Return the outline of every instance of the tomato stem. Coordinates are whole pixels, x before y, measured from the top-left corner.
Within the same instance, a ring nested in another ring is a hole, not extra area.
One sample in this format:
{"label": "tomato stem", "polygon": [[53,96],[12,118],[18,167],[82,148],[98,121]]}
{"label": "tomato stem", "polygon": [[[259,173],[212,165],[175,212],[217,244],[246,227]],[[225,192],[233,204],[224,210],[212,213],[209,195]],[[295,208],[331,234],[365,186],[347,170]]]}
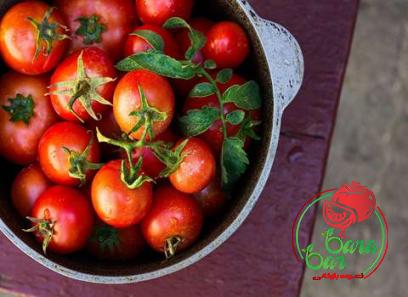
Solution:
{"label": "tomato stem", "polygon": [[[56,22],[49,22],[49,18],[51,17],[53,10],[54,12],[55,7],[50,7],[46,12],[43,17],[43,18],[40,22],[30,17],[27,18],[30,23],[35,27],[37,31],[36,42],[36,48],[35,53],[33,59],[33,63],[37,59],[41,51],[42,51],[44,56],[48,56],[51,53],[54,41],[60,41],[66,39],[71,39],[67,34],[61,34],[57,32],[57,28],[61,28],[64,32],[68,32],[69,30],[67,27]],[[45,43],[44,49],[42,50],[44,44]]]}
{"label": "tomato stem", "polygon": [[178,246],[179,247],[183,240],[181,236],[174,236],[167,238],[165,242],[164,249],[166,260],[172,258],[175,254],[177,250]]}
{"label": "tomato stem", "polygon": [[227,129],[226,122],[224,114],[224,104],[222,99],[222,95],[218,87],[216,82],[206,70],[202,67],[199,68],[199,73],[203,75],[211,84],[214,88],[215,89],[215,93],[219,102],[219,106],[220,106],[219,110],[220,118],[222,125],[222,127],[224,139],[226,139],[228,135],[227,134]]}
{"label": "tomato stem", "polygon": [[43,238],[42,247],[44,254],[46,254],[47,248],[52,239],[54,233],[54,229],[56,221],[52,221],[51,219],[47,219],[46,213],[45,211],[44,218],[42,219],[27,216],[26,219],[30,220],[34,225],[31,228],[27,229],[22,229],[22,231],[27,232],[35,232],[40,234]]}

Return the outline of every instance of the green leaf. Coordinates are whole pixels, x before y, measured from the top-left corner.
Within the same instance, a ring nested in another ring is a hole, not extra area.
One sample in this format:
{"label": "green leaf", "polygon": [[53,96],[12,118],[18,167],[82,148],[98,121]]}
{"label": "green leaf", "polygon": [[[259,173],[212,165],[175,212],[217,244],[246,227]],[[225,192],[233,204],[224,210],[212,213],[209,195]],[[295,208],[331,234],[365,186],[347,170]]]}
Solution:
{"label": "green leaf", "polygon": [[244,141],[248,138],[251,138],[255,140],[260,140],[260,137],[256,134],[255,129],[255,128],[261,124],[261,121],[252,120],[250,117],[246,117],[248,118],[245,118],[240,127],[240,129],[236,135],[234,135],[243,141]]}
{"label": "green leaf", "polygon": [[217,66],[215,62],[216,61],[210,60],[206,60],[203,65],[204,67],[204,68],[208,69],[212,70],[210,69],[215,69]]}
{"label": "green leaf", "polygon": [[247,155],[243,148],[244,142],[238,138],[234,137],[230,138],[226,138],[223,143],[222,151],[221,156],[221,161],[222,179],[223,187],[227,189],[239,179],[246,170],[249,163]]}
{"label": "green leaf", "polygon": [[205,106],[200,109],[189,110],[186,115],[180,118],[179,120],[182,132],[187,136],[195,136],[201,134],[207,130],[220,116],[218,108]]}
{"label": "green leaf", "polygon": [[258,84],[254,81],[249,81],[242,85],[234,85],[228,88],[224,93],[222,99],[224,103],[233,102],[236,106],[245,110],[253,110],[257,109],[261,107],[261,99],[260,92]]}
{"label": "green leaf", "polygon": [[164,28],[168,29],[185,28],[189,30],[189,36],[191,43],[190,47],[187,50],[185,54],[185,58],[190,61],[200,49],[203,48],[206,42],[206,38],[204,34],[192,28],[186,21],[181,18],[177,17],[172,17],[165,22],[163,26]]}
{"label": "green leaf", "polygon": [[226,115],[226,120],[233,125],[237,125],[241,123],[244,119],[245,115],[245,112],[241,110],[236,110],[231,112]]}
{"label": "green leaf", "polygon": [[10,114],[10,121],[15,122],[21,121],[28,125],[33,115],[34,117],[34,103],[33,99],[31,95],[25,96],[21,94],[16,94],[16,98],[8,98],[9,105],[2,105],[3,110]]}
{"label": "green leaf", "polygon": [[154,49],[159,51],[163,51],[164,49],[164,42],[161,36],[158,34],[150,30],[138,30],[134,32],[129,35],[134,35],[139,37],[143,39]]}
{"label": "green leaf", "polygon": [[228,82],[232,77],[233,73],[233,70],[229,68],[225,69],[224,69],[218,72],[216,79],[218,83],[224,84]]}
{"label": "green leaf", "polygon": [[215,93],[216,91],[216,90],[212,84],[207,82],[203,82],[196,85],[194,87],[191,91],[189,95],[191,97],[206,97]]}
{"label": "green leaf", "polygon": [[116,68],[121,71],[130,71],[138,69],[146,69],[165,77],[188,80],[194,77],[196,73],[195,69],[191,63],[184,63],[168,56],[159,51],[155,50],[153,50],[146,52],[142,52],[128,57],[122,60],[116,64]]}

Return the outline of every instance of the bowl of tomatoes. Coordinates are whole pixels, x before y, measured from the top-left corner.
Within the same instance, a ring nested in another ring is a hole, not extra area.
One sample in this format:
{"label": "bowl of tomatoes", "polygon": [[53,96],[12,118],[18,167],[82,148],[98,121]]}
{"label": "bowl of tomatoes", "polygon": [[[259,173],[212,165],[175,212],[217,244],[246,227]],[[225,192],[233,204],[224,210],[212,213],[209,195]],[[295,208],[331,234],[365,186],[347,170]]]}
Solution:
{"label": "bowl of tomatoes", "polygon": [[20,249],[39,263],[60,274],[83,281],[114,284],[138,282],[163,276],[191,265],[210,253],[230,237],[247,217],[259,197],[272,166],[278,142],[282,113],[298,92],[303,78],[303,57],[296,39],[281,25],[261,19],[246,1],[234,0],[135,0],[81,0],[27,1],[1,0],[0,47],[1,61],[0,94],[0,230]]}

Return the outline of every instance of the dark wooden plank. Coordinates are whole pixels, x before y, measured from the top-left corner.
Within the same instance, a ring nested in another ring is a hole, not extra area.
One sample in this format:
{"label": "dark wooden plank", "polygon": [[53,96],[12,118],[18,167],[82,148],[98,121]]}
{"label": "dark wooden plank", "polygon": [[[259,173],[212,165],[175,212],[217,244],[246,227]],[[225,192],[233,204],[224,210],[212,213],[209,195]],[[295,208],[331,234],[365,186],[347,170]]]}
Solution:
{"label": "dark wooden plank", "polygon": [[[282,137],[278,150],[277,158],[268,183],[259,202],[245,223],[234,236],[213,253],[200,262],[182,271],[160,279],[133,285],[107,286],[77,282],[51,272],[34,262],[17,249],[4,237],[0,236],[0,288],[42,297],[53,296],[235,296],[297,296],[303,273],[303,268],[292,256],[290,237],[291,225],[297,211],[307,198],[319,190],[323,176],[343,75],[347,60],[357,8],[357,0],[328,1],[286,0],[268,1],[254,0],[250,1],[263,17],[276,21],[286,26],[298,39],[304,51],[306,64],[306,72],[305,83],[297,99],[285,114]],[[313,218],[309,218],[309,228],[301,236],[308,238],[312,231]]]}

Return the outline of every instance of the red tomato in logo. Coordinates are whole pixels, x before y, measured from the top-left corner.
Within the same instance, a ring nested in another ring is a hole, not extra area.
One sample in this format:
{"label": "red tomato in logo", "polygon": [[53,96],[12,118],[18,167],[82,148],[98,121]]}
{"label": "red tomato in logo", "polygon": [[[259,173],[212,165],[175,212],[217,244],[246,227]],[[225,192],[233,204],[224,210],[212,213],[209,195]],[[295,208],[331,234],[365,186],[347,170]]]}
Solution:
{"label": "red tomato in logo", "polygon": [[69,44],[66,27],[62,17],[57,9],[51,8],[48,4],[38,1],[25,1],[17,4],[10,8],[3,17],[0,26],[0,50],[3,58],[7,65],[16,71],[26,74],[35,75],[47,72],[54,68],[64,54]]}
{"label": "red tomato in logo", "polygon": [[150,24],[161,25],[166,22],[168,18],[175,17],[180,17],[186,20],[188,20],[190,17],[193,5],[193,0],[136,0],[136,7],[137,13],[141,21],[146,24]]}
{"label": "red tomato in logo", "polygon": [[16,209],[21,216],[25,217],[30,215],[34,204],[39,197],[51,184],[37,164],[34,163],[21,170],[15,179],[12,185],[11,192],[11,196],[13,204]]}
{"label": "red tomato in logo", "polygon": [[216,24],[206,33],[207,41],[203,51],[206,58],[213,60],[216,62],[218,68],[235,68],[242,64],[249,54],[249,40],[247,35],[240,25],[233,22],[225,21]]}
{"label": "red tomato in logo", "polygon": [[49,97],[45,95],[47,92],[47,85],[48,81],[47,77],[34,77],[12,72],[3,75],[0,79],[0,148],[0,155],[16,164],[25,165],[35,161],[37,156],[37,149],[40,138],[47,128],[57,121],[57,116],[52,107]]}
{"label": "red tomato in logo", "polygon": [[[55,110],[63,119],[70,121],[86,121],[92,118],[97,119],[101,116],[100,113],[107,109],[111,104],[115,86],[116,71],[111,60],[103,50],[95,47],[90,47],[73,53],[63,60],[51,77],[51,85],[50,90],[52,103]],[[72,105],[72,109],[70,109],[70,101],[75,99]],[[89,108],[86,104],[90,104]]]}
{"label": "red tomato in logo", "polygon": [[199,205],[191,195],[180,192],[170,186],[165,185],[158,188],[155,193],[152,208],[142,222],[142,230],[144,237],[149,245],[158,252],[165,252],[167,257],[173,256],[175,252],[180,252],[193,244],[197,240],[202,228],[203,222],[203,215]]}
{"label": "red tomato in logo", "polygon": [[68,22],[71,32],[72,43],[71,50],[74,51],[90,46],[97,47],[102,49],[107,52],[111,59],[115,62],[122,54],[122,47],[134,24],[135,16],[135,9],[132,0],[73,0],[56,0],[57,7],[60,7],[61,11]]}
{"label": "red tomato in logo", "polygon": [[34,227],[32,229],[35,233],[37,240],[43,243],[43,251],[48,250],[60,254],[66,254],[75,252],[83,248],[86,244],[92,232],[94,221],[92,207],[88,199],[80,191],[64,186],[53,186],[44,191],[36,202],[31,215]]}

